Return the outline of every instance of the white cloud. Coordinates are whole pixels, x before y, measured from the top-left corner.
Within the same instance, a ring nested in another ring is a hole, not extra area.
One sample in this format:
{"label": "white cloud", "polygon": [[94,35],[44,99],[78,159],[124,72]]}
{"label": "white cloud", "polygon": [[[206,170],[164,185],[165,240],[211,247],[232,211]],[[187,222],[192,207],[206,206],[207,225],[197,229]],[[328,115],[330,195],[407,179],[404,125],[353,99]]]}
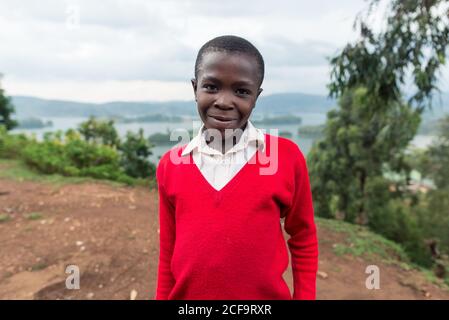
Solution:
{"label": "white cloud", "polygon": [[69,80],[61,81],[46,81],[40,82],[19,80],[9,77],[2,80],[2,85],[9,95],[29,95],[37,97],[64,100],[71,100],[85,102],[94,102],[99,103],[113,101],[157,101],[180,100],[193,100],[193,90],[189,82],[167,82],[150,80],[148,81],[73,81]]}
{"label": "white cloud", "polygon": [[[190,79],[193,74],[193,66],[197,51],[204,42],[216,36],[224,34],[235,34],[245,37],[255,44],[264,56],[267,71],[264,92],[298,91],[326,94],[329,68],[325,57],[333,54],[354,36],[352,24],[356,14],[368,5],[365,0],[345,0],[337,1],[321,0],[281,1],[255,0],[243,1],[231,0],[223,2],[203,0],[180,1],[170,0],[112,0],[104,1],[68,0],[16,1],[0,0],[0,44],[0,71],[6,75],[4,82],[9,94],[37,95],[42,97],[97,101],[114,100],[162,100],[185,99],[190,97]],[[76,13],[79,13],[79,26],[72,23],[78,21]]]}

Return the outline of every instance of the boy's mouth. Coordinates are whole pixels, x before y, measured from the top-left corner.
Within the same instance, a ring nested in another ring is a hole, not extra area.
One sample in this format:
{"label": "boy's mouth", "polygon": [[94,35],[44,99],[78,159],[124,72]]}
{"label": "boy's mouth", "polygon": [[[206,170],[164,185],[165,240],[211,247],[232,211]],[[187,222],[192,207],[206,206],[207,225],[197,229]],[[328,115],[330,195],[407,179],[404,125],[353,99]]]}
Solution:
{"label": "boy's mouth", "polygon": [[221,116],[215,115],[209,115],[210,118],[215,122],[226,124],[236,120],[236,119],[228,117]]}

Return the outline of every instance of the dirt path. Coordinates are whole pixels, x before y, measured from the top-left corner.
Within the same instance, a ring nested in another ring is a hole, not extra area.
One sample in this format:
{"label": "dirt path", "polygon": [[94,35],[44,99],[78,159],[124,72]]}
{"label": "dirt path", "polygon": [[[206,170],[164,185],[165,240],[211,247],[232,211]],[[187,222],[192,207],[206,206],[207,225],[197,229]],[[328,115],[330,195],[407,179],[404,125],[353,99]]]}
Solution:
{"label": "dirt path", "polygon": [[[158,251],[157,191],[141,188],[117,187],[101,183],[88,183],[57,186],[46,183],[0,179],[0,214],[7,214],[11,219],[0,223],[0,299],[129,299],[133,290],[138,299],[150,299],[154,296]],[[331,246],[343,236],[319,227],[320,251],[320,275],[318,279],[318,299],[449,299],[449,293],[426,281],[422,274],[415,271],[406,271],[396,266],[379,264],[381,272],[381,290],[368,290],[365,286],[365,267],[375,262],[349,256],[335,256]],[[65,288],[66,266],[73,264],[79,266],[81,274],[80,290],[69,290]],[[285,276],[291,289],[291,273],[287,272]]]}

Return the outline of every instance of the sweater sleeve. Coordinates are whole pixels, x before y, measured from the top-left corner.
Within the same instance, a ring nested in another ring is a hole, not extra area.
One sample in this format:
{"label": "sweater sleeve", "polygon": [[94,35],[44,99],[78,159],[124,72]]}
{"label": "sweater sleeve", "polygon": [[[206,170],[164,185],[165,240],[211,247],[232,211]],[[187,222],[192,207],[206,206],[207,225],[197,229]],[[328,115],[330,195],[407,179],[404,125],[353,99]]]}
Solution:
{"label": "sweater sleeve", "polygon": [[314,220],[314,214],[311,191],[306,161],[300,149],[295,164],[295,183],[292,203],[285,215],[284,228],[291,238],[287,241],[290,251],[294,285],[293,300],[314,300],[316,297],[316,275],[318,267],[318,246],[316,228]]}
{"label": "sweater sleeve", "polygon": [[175,241],[175,219],[174,208],[170,202],[165,191],[163,175],[163,164],[160,164],[156,172],[159,195],[159,225],[160,233],[159,237],[160,241],[160,247],[157,284],[156,295],[155,300],[164,300],[168,299],[169,294],[175,283],[171,270],[171,262]]}

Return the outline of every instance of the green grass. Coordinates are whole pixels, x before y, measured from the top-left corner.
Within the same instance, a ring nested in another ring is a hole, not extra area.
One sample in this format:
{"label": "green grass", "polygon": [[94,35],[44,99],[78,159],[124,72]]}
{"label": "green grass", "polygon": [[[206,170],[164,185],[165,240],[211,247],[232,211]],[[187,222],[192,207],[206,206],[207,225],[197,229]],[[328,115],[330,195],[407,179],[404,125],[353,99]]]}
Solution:
{"label": "green grass", "polygon": [[438,279],[432,271],[424,268],[420,267],[420,271],[425,275],[426,280],[430,282],[435,283],[439,280]]}
{"label": "green grass", "polygon": [[31,213],[24,216],[29,220],[39,220],[43,218],[43,215],[42,214],[37,212],[32,212],[34,213]]}
{"label": "green grass", "polygon": [[351,224],[346,222],[333,219],[327,219],[315,217],[316,222],[319,227],[323,227],[332,232],[341,233],[345,235],[345,241],[333,244],[333,251],[337,256],[350,255],[368,258],[380,258],[383,263],[395,265],[405,270],[415,270],[420,271],[429,282],[433,283],[446,290],[449,290],[449,276],[443,280],[436,277],[432,270],[427,269],[417,265],[410,260],[402,247],[398,244],[383,237],[371,231],[367,227]]}
{"label": "green grass", "polygon": [[29,225],[31,226],[28,226],[24,228],[24,232],[29,232],[33,231],[34,227],[33,229],[33,226]]}
{"label": "green grass", "polygon": [[0,214],[0,223],[3,223],[8,221],[12,219],[11,218],[8,214]]}
{"label": "green grass", "polygon": [[423,273],[427,281],[428,281],[436,285],[449,291],[449,276],[447,276],[443,279],[438,278],[431,270],[418,266],[414,267]]}
{"label": "green grass", "polygon": [[[113,186],[126,186],[126,184],[114,181],[106,180],[100,180],[88,177],[69,177],[58,174],[42,174],[31,169],[19,160],[4,159],[0,159],[0,178],[12,179],[18,181],[34,181],[48,183],[58,186],[62,186],[68,184],[77,184],[90,182],[103,183]],[[148,181],[144,182],[139,179],[135,179],[135,185],[148,185]]]}
{"label": "green grass", "polygon": [[48,267],[48,265],[44,262],[41,262],[37,263],[32,266],[31,265],[31,270],[32,272],[37,271],[43,270],[44,269]]}
{"label": "green grass", "polygon": [[346,238],[344,242],[334,244],[334,253],[339,256],[347,254],[350,254],[354,256],[365,256],[370,258],[381,257],[383,261],[388,263],[394,261],[399,263],[408,264],[410,263],[408,256],[400,245],[381,236],[371,231],[366,227],[352,224],[334,219],[325,219],[316,217],[317,224],[331,231],[339,233],[344,233]]}
{"label": "green grass", "polygon": [[41,174],[30,169],[25,164],[18,160],[0,159],[0,166],[2,170],[0,170],[0,177],[7,178],[19,181],[35,181],[46,182],[54,184],[82,183],[93,179],[86,178],[82,177],[67,177],[60,175],[56,174],[48,175]]}

